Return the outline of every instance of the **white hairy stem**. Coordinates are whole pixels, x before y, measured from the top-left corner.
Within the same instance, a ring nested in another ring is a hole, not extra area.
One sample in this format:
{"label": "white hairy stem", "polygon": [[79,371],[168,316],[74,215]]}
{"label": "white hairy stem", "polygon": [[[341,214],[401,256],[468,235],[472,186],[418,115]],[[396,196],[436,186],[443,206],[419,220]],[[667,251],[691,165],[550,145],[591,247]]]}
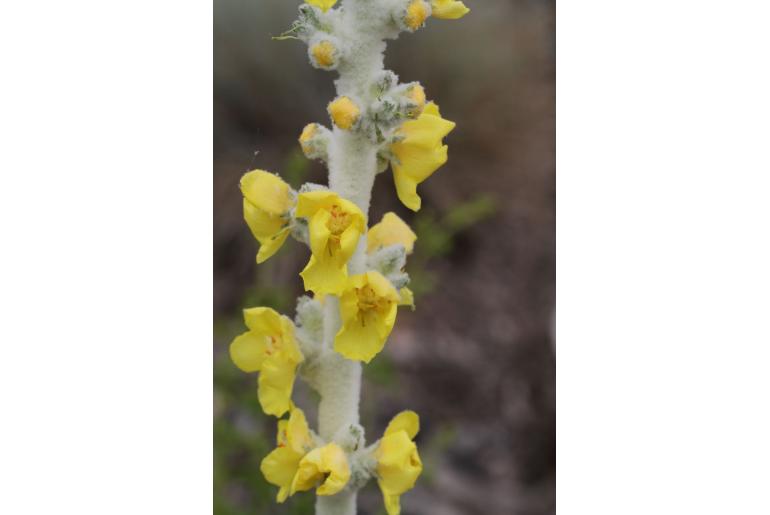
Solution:
{"label": "white hairy stem", "polygon": [[[327,441],[342,441],[351,426],[358,424],[362,364],[348,359],[333,351],[334,338],[340,328],[339,299],[334,296],[326,296],[324,310],[324,338],[319,370],[319,435]],[[347,44],[348,52],[338,69],[340,76],[335,83],[337,94],[347,96],[354,100],[362,112],[375,100],[372,85],[383,70],[384,28],[382,17],[375,15],[377,3],[373,0],[342,0],[342,18],[337,36]],[[373,184],[377,170],[377,146],[363,134],[334,127],[328,148],[329,188],[357,205],[367,218]],[[334,496],[317,496],[316,515],[356,515],[356,488],[347,488]],[[363,234],[348,264],[349,276],[366,272],[366,235]]]}

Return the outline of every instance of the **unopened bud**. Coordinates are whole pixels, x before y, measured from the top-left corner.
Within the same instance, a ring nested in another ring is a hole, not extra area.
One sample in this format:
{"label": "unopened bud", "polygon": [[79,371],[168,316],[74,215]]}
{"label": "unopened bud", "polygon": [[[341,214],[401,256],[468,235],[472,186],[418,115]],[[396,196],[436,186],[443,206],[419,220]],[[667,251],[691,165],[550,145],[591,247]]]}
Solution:
{"label": "unopened bud", "polygon": [[359,107],[348,97],[342,96],[331,102],[328,107],[328,111],[335,125],[344,130],[350,130],[358,121],[361,113]]}
{"label": "unopened bud", "polygon": [[328,129],[316,123],[311,123],[305,126],[298,140],[304,155],[309,159],[320,159],[326,161],[328,157],[327,146],[328,148],[329,133]]}
{"label": "unopened bud", "polygon": [[336,69],[339,62],[339,51],[337,46],[329,39],[322,39],[310,45],[308,53],[312,65],[317,68],[327,70],[332,70]]}
{"label": "unopened bud", "polygon": [[422,26],[430,14],[431,12],[430,5],[423,0],[411,0],[411,1],[406,8],[405,14],[403,18],[403,23],[407,29],[413,32]]}
{"label": "unopened bud", "polygon": [[407,110],[407,115],[411,118],[417,118],[423,111],[426,101],[426,96],[423,87],[419,84],[415,84],[407,90],[406,97],[410,104]]}

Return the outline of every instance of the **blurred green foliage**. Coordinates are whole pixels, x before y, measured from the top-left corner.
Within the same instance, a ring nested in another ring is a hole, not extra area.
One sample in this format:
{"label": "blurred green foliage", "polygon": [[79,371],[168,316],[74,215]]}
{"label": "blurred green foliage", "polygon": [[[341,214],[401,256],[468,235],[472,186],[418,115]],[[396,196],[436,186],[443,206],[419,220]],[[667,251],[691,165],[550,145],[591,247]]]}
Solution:
{"label": "blurred green foliage", "polygon": [[437,273],[430,269],[430,262],[435,259],[445,257],[455,250],[456,241],[460,235],[474,226],[483,222],[495,214],[498,208],[495,199],[488,195],[480,195],[468,201],[454,205],[451,210],[441,216],[430,209],[423,209],[416,215],[413,221],[413,229],[418,237],[414,253],[408,260],[407,271],[410,276],[410,288],[414,293],[416,299],[423,295],[432,291],[436,288],[438,281]]}

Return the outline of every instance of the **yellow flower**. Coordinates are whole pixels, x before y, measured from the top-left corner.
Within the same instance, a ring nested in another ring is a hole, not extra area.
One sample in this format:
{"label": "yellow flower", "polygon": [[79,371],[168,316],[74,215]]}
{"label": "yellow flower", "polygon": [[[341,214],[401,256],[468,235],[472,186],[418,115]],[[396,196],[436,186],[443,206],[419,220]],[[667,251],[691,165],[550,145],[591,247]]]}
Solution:
{"label": "yellow flower", "polygon": [[258,307],[244,310],[244,318],[249,331],[237,336],[230,345],[230,356],[237,367],[245,372],[260,372],[258,383],[258,398],[264,412],[279,417],[291,408],[291,397],[297,366],[304,358],[295,339],[293,323],[270,308]]}
{"label": "yellow flower", "polygon": [[314,449],[304,456],[299,463],[297,472],[293,479],[291,486],[291,495],[297,491],[305,491],[317,486],[316,494],[320,496],[327,496],[336,494],[344,488],[350,477],[350,468],[344,451],[335,443],[330,443],[322,447]]}
{"label": "yellow flower", "polygon": [[299,194],[296,216],[308,218],[309,224],[310,247],[312,255],[308,264],[300,274],[303,278],[306,290],[311,290],[315,293],[338,294],[344,289],[347,277],[347,263],[355,250],[359,239],[365,229],[365,216],[355,204],[328,190],[303,193]]}
{"label": "yellow flower", "polygon": [[301,409],[295,407],[291,411],[288,421],[282,419],[278,423],[277,447],[261,461],[260,469],[268,482],[279,487],[277,501],[282,504],[291,493],[291,486],[302,459],[313,447],[313,440],[304,414]]}
{"label": "yellow flower", "polygon": [[261,245],[257,257],[257,263],[262,263],[278,251],[286,239],[289,233],[289,221],[287,215],[292,205],[292,198],[290,186],[274,174],[261,170],[255,170],[245,174],[241,179],[240,186],[244,198],[243,202],[244,218],[252,233]]}
{"label": "yellow flower", "polygon": [[458,19],[462,17],[470,11],[464,4],[463,2],[455,0],[431,0],[432,8],[432,16],[442,19]]}
{"label": "yellow flower", "polygon": [[413,31],[421,27],[429,15],[427,4],[422,0],[412,0],[407,7],[404,22],[408,28]]}
{"label": "yellow flower", "polygon": [[407,255],[412,253],[417,236],[406,223],[393,212],[388,212],[383,217],[381,221],[370,228],[367,234],[367,253],[371,253],[379,248],[397,244],[401,244],[405,248]]}
{"label": "yellow flower", "polygon": [[423,112],[417,119],[404,122],[396,134],[402,138],[391,145],[390,149],[396,159],[391,163],[394,174],[394,180],[398,196],[402,203],[414,211],[418,211],[421,206],[421,200],[416,191],[417,185],[425,180],[442,165],[446,162],[448,146],[442,144],[442,139],[455,127],[455,123],[442,118],[437,105],[430,101],[425,107]]}
{"label": "yellow flower", "polygon": [[400,296],[394,287],[383,275],[376,271],[371,271],[350,277],[347,287],[340,297],[340,311],[342,326],[335,338],[334,349],[348,359],[368,362],[381,351],[395,323]]}
{"label": "yellow flower", "polygon": [[334,123],[341,129],[348,130],[357,122],[360,116],[360,109],[348,96],[342,96],[337,98],[328,105],[328,111]]}
{"label": "yellow flower", "polygon": [[413,487],[422,470],[422,464],[415,444],[413,440],[419,430],[419,417],[414,411],[403,411],[392,419],[379,443],[376,451],[378,484],[382,492],[386,509],[388,515],[400,515],[400,496]]}
{"label": "yellow flower", "polygon": [[310,47],[310,52],[317,65],[322,68],[330,68],[336,63],[335,55],[336,48],[330,41],[324,40]]}
{"label": "yellow flower", "polygon": [[306,0],[308,4],[314,5],[319,8],[324,12],[328,11],[330,8],[336,4],[337,0]]}

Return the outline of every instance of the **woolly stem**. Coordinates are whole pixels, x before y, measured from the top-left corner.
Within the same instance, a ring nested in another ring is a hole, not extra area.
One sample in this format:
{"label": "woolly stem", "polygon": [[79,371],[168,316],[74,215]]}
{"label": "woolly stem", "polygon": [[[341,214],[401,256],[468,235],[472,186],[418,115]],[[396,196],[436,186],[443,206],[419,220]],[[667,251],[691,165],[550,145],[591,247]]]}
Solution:
{"label": "woolly stem", "polygon": [[[333,350],[334,338],[340,327],[339,298],[327,295],[324,310],[324,344],[319,371],[319,435],[327,441],[343,441],[351,425],[358,424],[362,364],[343,357]],[[371,7],[366,0],[342,0],[345,34],[339,34],[349,41],[352,51],[339,68],[340,77],[335,83],[337,94],[352,97],[364,107],[374,100],[372,85],[383,69],[383,53],[385,46],[381,36],[382,28],[367,12]],[[365,135],[335,127],[328,147],[329,188],[357,205],[367,218],[372,189],[377,169],[377,147]],[[317,496],[316,515],[356,515],[356,489],[350,487],[333,496]],[[366,272],[366,235],[362,235],[355,252],[348,263],[349,276]]]}

